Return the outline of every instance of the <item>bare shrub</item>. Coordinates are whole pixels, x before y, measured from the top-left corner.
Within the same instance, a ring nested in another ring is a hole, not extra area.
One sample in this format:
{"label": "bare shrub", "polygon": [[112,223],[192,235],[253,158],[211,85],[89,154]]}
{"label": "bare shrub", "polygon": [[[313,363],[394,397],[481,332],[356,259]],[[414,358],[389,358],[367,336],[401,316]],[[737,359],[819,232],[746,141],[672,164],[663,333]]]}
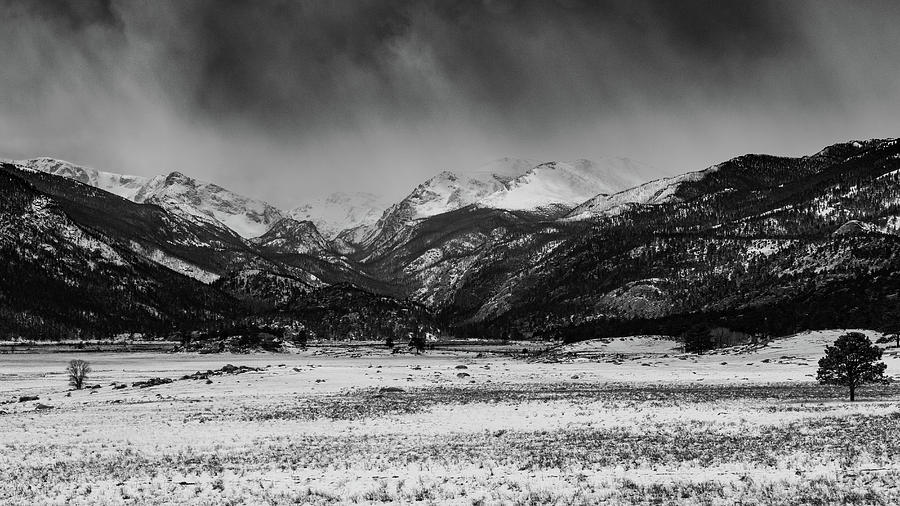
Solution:
{"label": "bare shrub", "polygon": [[89,363],[83,360],[76,359],[70,361],[66,369],[69,380],[69,385],[78,390],[82,389],[84,385],[84,382],[91,370]]}

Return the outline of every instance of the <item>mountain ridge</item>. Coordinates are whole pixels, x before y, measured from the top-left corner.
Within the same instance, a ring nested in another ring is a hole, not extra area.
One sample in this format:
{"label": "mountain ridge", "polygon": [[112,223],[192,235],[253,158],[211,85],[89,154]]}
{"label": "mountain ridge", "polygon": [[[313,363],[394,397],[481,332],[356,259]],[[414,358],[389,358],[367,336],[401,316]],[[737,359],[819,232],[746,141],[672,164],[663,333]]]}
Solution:
{"label": "mountain ridge", "polygon": [[[313,222],[281,218],[259,237],[248,241],[212,220],[190,219],[149,199],[142,205],[65,177],[7,165],[0,172],[25,182],[51,202],[31,200],[16,208],[36,216],[57,209],[114,251],[153,269],[165,267],[190,277],[186,264],[210,274],[193,273],[221,298],[255,320],[286,322],[312,306],[296,301],[326,287],[351,285],[373,295],[423,304],[447,330],[462,336],[569,339],[623,332],[663,332],[675,335],[696,324],[722,326],[747,332],[779,333],[845,321],[864,326],[889,325],[900,309],[900,175],[900,146],[894,138],[838,143],[807,156],[740,155],[701,171],[645,183],[616,193],[597,195],[576,206],[548,210],[502,209],[483,204],[480,200],[532,184],[525,175],[537,174],[544,184],[553,176],[578,174],[559,161],[534,165],[507,158],[505,167],[464,177],[445,171],[415,188],[405,200],[382,213],[380,229],[366,241],[342,249],[321,235]],[[0,230],[38,241],[37,234],[14,213],[0,216]],[[76,243],[75,257],[88,273],[91,256],[105,253]],[[357,300],[345,289],[339,289],[333,300]],[[343,318],[340,307],[330,305],[328,317]],[[60,222],[49,220],[50,229],[69,230]],[[173,288],[193,286],[194,281],[178,281]],[[48,271],[48,284],[57,275]],[[222,309],[218,317],[235,312]]]}

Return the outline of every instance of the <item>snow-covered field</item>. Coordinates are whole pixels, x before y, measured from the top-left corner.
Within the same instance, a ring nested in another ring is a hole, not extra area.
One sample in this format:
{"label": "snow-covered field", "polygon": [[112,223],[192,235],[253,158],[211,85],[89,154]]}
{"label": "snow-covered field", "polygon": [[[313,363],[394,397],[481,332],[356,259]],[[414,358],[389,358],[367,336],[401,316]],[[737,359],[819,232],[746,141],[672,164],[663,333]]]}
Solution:
{"label": "snow-covered field", "polygon": [[[556,347],[539,358],[474,351],[435,351],[419,356],[363,348],[319,347],[295,354],[222,355],[114,353],[0,355],[0,402],[0,430],[0,504],[302,504],[306,503],[565,504],[629,503],[652,504],[890,504],[900,502],[900,389],[894,385],[864,388],[857,403],[845,402],[843,390],[815,385],[816,360],[839,330],[799,334],[761,346],[725,350],[705,356],[682,355],[675,342],[645,336]],[[88,359],[94,370],[87,384],[102,387],[69,393],[62,370],[70,358]],[[260,371],[209,376],[209,380],[179,378],[227,364],[252,366]],[[900,376],[900,356],[895,348],[885,350],[888,375]],[[174,379],[171,383],[140,389],[131,383],[157,377]],[[38,395],[38,401],[17,402],[24,395]]]}

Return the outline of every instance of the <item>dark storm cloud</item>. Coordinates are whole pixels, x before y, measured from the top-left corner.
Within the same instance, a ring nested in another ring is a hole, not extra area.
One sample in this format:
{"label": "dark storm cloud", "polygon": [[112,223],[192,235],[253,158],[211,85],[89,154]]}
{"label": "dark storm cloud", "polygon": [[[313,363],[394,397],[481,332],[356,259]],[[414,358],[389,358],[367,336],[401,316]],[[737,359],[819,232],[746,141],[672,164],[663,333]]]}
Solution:
{"label": "dark storm cloud", "polygon": [[[458,100],[487,114],[515,115],[524,127],[535,114],[547,121],[564,121],[567,114],[615,112],[638,91],[650,103],[665,103],[689,93],[715,92],[736,84],[747,85],[758,79],[756,63],[795,49],[801,41],[774,6],[735,5],[721,1],[645,3],[622,1],[572,3],[568,8],[553,2],[441,2],[214,2],[190,5],[179,14],[184,40],[174,43],[183,49],[172,56],[198,75],[190,92],[198,109],[213,118],[234,116],[254,121],[264,128],[299,130],[354,126],[361,115],[374,114],[392,119],[417,119],[443,115],[445,104]],[[431,72],[438,83],[421,74]]]}
{"label": "dark storm cloud", "polygon": [[153,174],[176,168],[288,206],[322,189],[376,189],[396,196],[437,170],[464,168],[504,155],[546,159],[628,155],[658,165],[665,174],[688,171],[749,150],[799,154],[843,138],[895,135],[899,105],[896,96],[900,64],[894,53],[899,44],[900,6],[896,2],[776,1],[497,0],[481,1],[286,1],[0,0],[0,150],[4,156],[54,155],[116,170]]}

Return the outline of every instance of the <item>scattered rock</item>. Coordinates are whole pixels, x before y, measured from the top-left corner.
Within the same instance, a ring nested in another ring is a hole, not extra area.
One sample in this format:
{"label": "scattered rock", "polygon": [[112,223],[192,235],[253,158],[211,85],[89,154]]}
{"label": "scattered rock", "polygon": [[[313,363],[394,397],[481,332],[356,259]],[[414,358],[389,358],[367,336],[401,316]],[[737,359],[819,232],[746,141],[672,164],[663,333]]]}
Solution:
{"label": "scattered rock", "polygon": [[39,403],[37,404],[36,404],[34,409],[37,410],[46,410],[53,409],[53,406],[48,405],[40,403]]}
{"label": "scattered rock", "polygon": [[211,379],[207,379],[205,383],[205,384],[210,385],[208,384],[213,384],[213,381]]}
{"label": "scattered rock", "polygon": [[[183,376],[180,378],[183,380],[208,380],[210,376],[217,376],[227,374],[240,374],[250,372],[261,371],[261,369],[247,366],[236,366],[228,364],[217,370],[198,371],[192,374]],[[294,370],[299,372],[298,368],[294,368]]]}
{"label": "scattered rock", "polygon": [[382,387],[379,391],[383,393],[395,393],[404,392],[404,389],[399,387]]}
{"label": "scattered rock", "polygon": [[455,369],[467,369],[467,366],[463,365],[459,365],[455,366]]}
{"label": "scattered rock", "polygon": [[579,376],[578,375],[575,375],[571,376],[571,379],[579,379]]}
{"label": "scattered rock", "polygon": [[23,402],[35,401],[39,400],[39,396],[29,396],[25,395],[27,396],[20,396],[18,402],[22,403]]}
{"label": "scattered rock", "polygon": [[166,384],[172,383],[174,381],[170,378],[161,378],[157,377],[144,381],[139,381],[132,384],[133,387],[142,388],[146,388]]}
{"label": "scattered rock", "polygon": [[470,374],[462,372],[460,373],[458,373],[457,376],[459,378],[465,378],[470,377]]}
{"label": "scattered rock", "polygon": [[118,390],[126,388],[128,386],[125,384],[119,384],[112,387],[116,390]]}

